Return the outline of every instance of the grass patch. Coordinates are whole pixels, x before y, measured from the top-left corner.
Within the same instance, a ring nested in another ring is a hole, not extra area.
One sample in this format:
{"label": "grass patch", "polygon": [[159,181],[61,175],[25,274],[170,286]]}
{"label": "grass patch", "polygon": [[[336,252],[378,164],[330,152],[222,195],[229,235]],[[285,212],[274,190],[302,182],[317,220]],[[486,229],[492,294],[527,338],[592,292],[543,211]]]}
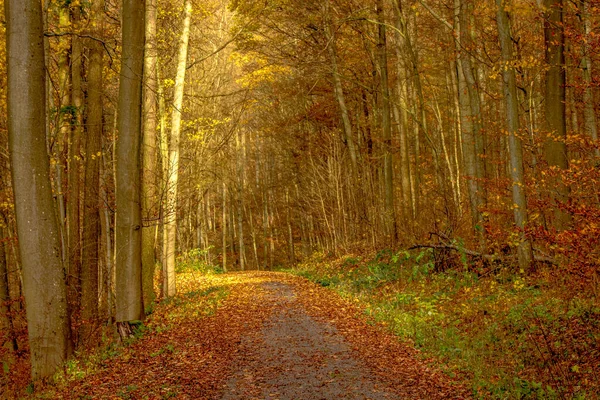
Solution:
{"label": "grass patch", "polygon": [[596,399],[600,390],[600,308],[595,300],[573,291],[564,286],[552,270],[541,271],[529,277],[499,269],[495,275],[480,276],[467,269],[435,272],[433,255],[431,250],[393,253],[386,250],[368,258],[352,256],[330,261],[318,254],[289,271],[337,291],[343,296],[357,298],[366,305],[365,313],[373,320],[384,324],[401,338],[420,348],[425,357],[433,356],[442,361],[447,373],[465,375],[472,383],[473,395],[478,398],[521,399],[561,399],[565,398]]}

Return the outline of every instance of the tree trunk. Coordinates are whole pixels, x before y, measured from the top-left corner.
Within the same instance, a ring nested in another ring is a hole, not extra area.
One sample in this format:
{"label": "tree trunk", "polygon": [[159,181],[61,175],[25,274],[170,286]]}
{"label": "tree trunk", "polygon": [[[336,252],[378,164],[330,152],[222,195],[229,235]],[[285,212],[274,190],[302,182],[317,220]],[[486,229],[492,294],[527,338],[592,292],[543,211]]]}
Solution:
{"label": "tree trunk", "polygon": [[413,76],[411,81],[414,87],[414,95],[417,97],[413,107],[414,113],[414,154],[416,166],[413,170],[414,175],[411,175],[411,183],[413,198],[413,211],[416,215],[420,208],[419,206],[421,179],[421,169],[419,165],[421,161],[420,138],[420,132],[422,131],[432,147],[434,164],[436,171],[439,171],[437,150],[428,133],[427,122],[421,75],[419,68],[418,54],[413,43],[402,8],[402,0],[396,0],[394,3],[398,27],[404,39],[402,43],[407,59],[407,65],[410,65],[408,76]]}
{"label": "tree trunk", "polygon": [[334,82],[334,91],[343,122],[344,141],[348,148],[353,169],[353,173],[357,173],[357,160],[358,158],[353,135],[351,122],[349,116],[338,66],[335,34],[332,28],[332,15],[330,11],[330,0],[326,0],[324,4],[325,6],[326,17],[329,19],[326,23],[325,31],[329,40],[328,51],[332,69],[332,74]]}
{"label": "tree trunk", "polygon": [[513,66],[514,54],[509,16],[505,9],[504,0],[496,0],[497,7],[497,22],[503,62],[503,88],[507,111],[507,121],[509,148],[509,162],[515,224],[520,232],[518,251],[518,260],[521,271],[525,271],[529,269],[533,258],[531,245],[524,232],[527,222],[527,204],[525,190],[524,171],[521,139],[517,137],[519,129],[519,121],[517,91],[515,70]]}
{"label": "tree trunk", "polygon": [[42,13],[41,2],[34,0],[8,0],[5,4],[5,14],[7,23],[8,103],[8,130],[17,226],[23,277],[23,290],[25,297],[31,360],[31,375],[34,380],[49,376],[67,359],[69,348],[69,318],[67,312],[65,273],[62,261],[58,222],[55,215],[50,179],[49,162],[46,146],[45,117],[45,75]]}
{"label": "tree trunk", "polygon": [[[566,141],[566,113],[565,109],[566,91],[566,78],[564,49],[563,0],[543,0],[546,10],[544,22],[544,31],[546,59],[549,68],[545,78],[545,127],[548,137],[544,144],[545,157],[549,167],[557,168],[559,173],[569,167],[568,163]],[[567,229],[571,222],[571,215],[564,209],[569,197],[569,189],[560,176],[552,180],[551,187],[555,213],[554,225],[557,230]]]}
{"label": "tree trunk", "polygon": [[[72,270],[71,262],[73,249],[69,245],[79,242],[79,232],[73,233],[75,237],[71,238],[70,225],[71,214],[67,213],[68,204],[71,200],[69,191],[65,197],[65,189],[72,189],[67,179],[67,155],[69,151],[69,141],[71,134],[71,119],[72,115],[71,100],[71,82],[70,67],[71,39],[69,35],[59,37],[58,52],[58,96],[59,100],[58,109],[58,129],[56,141],[56,184],[59,218],[59,226],[63,243],[63,262],[66,268],[67,274],[71,274]],[[59,31],[66,31],[71,29],[71,23],[68,3],[57,3],[59,20]]]}
{"label": "tree trunk", "polygon": [[473,45],[467,23],[470,19],[471,9],[465,0],[455,0],[456,7],[455,28],[457,35],[456,45],[457,61],[458,92],[461,115],[463,161],[464,167],[467,174],[469,198],[471,209],[471,213],[474,230],[478,232],[481,247],[484,243],[483,224],[483,218],[480,208],[483,204],[483,186],[481,182],[483,175],[483,163],[481,157],[483,151],[480,147],[482,133],[480,103],[480,99],[477,86],[471,64],[471,59],[465,47],[472,49]]}
{"label": "tree trunk", "polygon": [[399,101],[399,111],[398,121],[400,152],[400,162],[402,193],[403,206],[405,217],[405,222],[412,221],[416,213],[416,203],[411,185],[410,141],[408,135],[409,126],[408,121],[408,91],[406,82],[407,78],[406,62],[402,63],[400,61],[403,57],[401,44],[405,37],[401,30],[402,26],[402,21],[399,7],[394,7],[395,14],[396,38],[398,44],[395,50],[398,61],[397,64],[397,86]]}
{"label": "tree trunk", "polygon": [[143,285],[144,305],[147,311],[156,298],[154,290],[154,274],[156,262],[155,243],[155,222],[158,209],[157,181],[156,177],[157,171],[157,95],[158,87],[156,73],[157,56],[156,39],[157,0],[146,0],[146,38],[144,60],[144,88],[143,92],[144,100],[143,153],[143,216],[147,221],[142,229],[142,277]]}
{"label": "tree trunk", "polygon": [[177,225],[177,198],[179,169],[181,119],[183,111],[183,98],[186,68],[192,6],[191,0],[184,0],[184,15],[183,28],[180,39],[177,67],[177,72],[175,81],[173,107],[171,123],[171,133],[169,151],[169,169],[167,193],[167,208],[168,212],[167,217],[167,264],[166,268],[167,286],[164,291],[167,297],[176,295],[175,268],[176,245]]}
{"label": "tree trunk", "polygon": [[[593,81],[592,77],[593,69],[590,53],[589,37],[591,32],[591,25],[589,7],[589,0],[582,0],[580,5],[582,15],[584,32],[586,40],[584,41],[583,50],[582,65],[585,84],[584,96],[585,106],[584,110],[585,120],[585,126],[587,131],[596,145],[598,144],[598,134],[597,119],[594,107],[595,103],[593,91]],[[600,148],[595,148],[594,153],[597,158],[600,158]]]}
{"label": "tree trunk", "polygon": [[[12,317],[10,311],[10,295],[9,286],[8,271],[5,242],[7,238],[6,239],[5,228],[3,225],[0,229],[0,327],[5,337],[0,336],[0,347],[5,347],[12,351],[17,350],[17,345]],[[1,224],[5,224],[3,220]]]}
{"label": "tree trunk", "polygon": [[388,65],[386,43],[386,29],[384,17],[383,0],[377,0],[376,7],[378,26],[378,40],[377,47],[379,67],[380,81],[382,93],[382,111],[381,109],[384,153],[383,165],[384,175],[385,201],[384,201],[386,233],[390,237],[389,245],[393,248],[397,240],[397,227],[394,200],[393,169],[392,151],[391,122],[390,93],[388,79]]}
{"label": "tree trunk", "polygon": [[[104,245],[105,257],[106,281],[106,321],[111,324],[114,320],[114,306],[115,295],[114,290],[115,274],[115,270],[114,266],[115,262],[114,245],[114,233],[112,232],[114,225],[114,214],[109,206],[110,202],[108,191],[109,183],[114,177],[113,171],[114,159],[113,151],[102,153],[102,169],[101,173],[102,179],[100,189],[100,202],[106,206],[103,207],[103,217],[101,220],[101,241]],[[112,133],[112,138],[102,140],[102,148],[110,147],[104,145],[109,141],[114,149],[114,135],[116,131],[116,114],[114,118]]]}
{"label": "tree trunk", "polygon": [[222,187],[222,228],[221,226],[222,232],[222,267],[224,272],[227,272],[227,212],[227,187],[225,182],[223,182]]}
{"label": "tree trunk", "polygon": [[292,208],[293,206],[291,202],[290,203],[289,189],[286,188],[286,192],[285,193],[287,210],[286,211],[287,228],[288,240],[288,249],[289,255],[290,267],[295,267],[296,263],[294,240],[292,222]]}
{"label": "tree trunk", "polygon": [[[83,101],[84,95],[82,87],[83,57],[83,49],[81,37],[72,36],[71,79],[72,84],[71,93],[71,102],[73,109],[71,133],[68,162],[69,184],[69,200],[68,204],[69,224],[69,246],[70,252],[68,273],[67,277],[69,314],[72,320],[80,306],[82,247],[81,234],[81,140],[84,123],[83,112]],[[72,22],[75,29],[79,29],[81,17],[81,9],[77,5],[72,12]]]}
{"label": "tree trunk", "polygon": [[245,271],[245,250],[244,235],[243,222],[244,200],[244,188],[245,184],[244,173],[245,161],[244,148],[245,142],[242,129],[239,129],[236,138],[236,152],[237,160],[236,170],[238,188],[237,193],[237,206],[238,210],[237,217],[238,233],[239,255],[239,262],[240,270]]}
{"label": "tree trunk", "polygon": [[159,125],[159,143],[161,167],[161,187],[163,199],[160,204],[160,224],[159,228],[162,236],[161,251],[161,276],[160,295],[163,299],[166,295],[165,290],[167,286],[167,275],[166,271],[167,265],[167,217],[168,211],[164,193],[166,193],[168,184],[169,164],[169,147],[166,128],[167,117],[164,94],[164,88],[161,82],[161,72],[160,65],[157,61],[156,68],[157,86]]}
{"label": "tree trunk", "polygon": [[[82,255],[83,265],[81,277],[82,297],[81,311],[82,321],[80,340],[91,340],[90,345],[94,343],[99,314],[99,277],[100,259],[99,252],[101,228],[100,223],[100,168],[102,160],[103,112],[103,45],[96,40],[88,39],[89,54],[87,100],[87,117],[85,179],[83,214],[83,234]],[[97,38],[101,38],[103,33],[104,0],[93,0],[90,18],[93,23],[94,29],[92,35]]]}
{"label": "tree trunk", "polygon": [[118,132],[116,163],[117,167],[116,184],[117,212],[116,227],[117,242],[116,269],[116,321],[124,328],[119,330],[122,335],[130,335],[129,322],[143,319],[141,268],[141,192],[140,188],[141,178],[141,134],[142,84],[145,18],[144,3],[140,0],[123,0],[122,53],[117,126]]}

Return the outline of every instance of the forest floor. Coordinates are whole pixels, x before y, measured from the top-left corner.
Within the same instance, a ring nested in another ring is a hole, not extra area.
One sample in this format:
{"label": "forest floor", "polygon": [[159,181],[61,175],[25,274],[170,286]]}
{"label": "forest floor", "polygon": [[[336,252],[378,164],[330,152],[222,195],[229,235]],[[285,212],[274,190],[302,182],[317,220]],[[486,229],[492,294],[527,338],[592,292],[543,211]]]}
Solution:
{"label": "forest floor", "polygon": [[448,377],[432,366],[432,360],[424,360],[413,347],[402,343],[382,325],[370,321],[358,303],[344,299],[334,292],[301,278],[282,273],[253,272],[206,276],[190,273],[182,279],[178,296],[158,305],[134,340],[122,347],[100,349],[95,355],[69,363],[64,373],[55,378],[54,383],[37,389],[33,395],[37,398],[183,399],[460,399],[469,397],[467,388],[460,381]]}
{"label": "forest floor", "polygon": [[375,254],[345,255],[337,258],[317,253],[289,271],[312,281],[362,305],[372,324],[384,324],[399,340],[418,348],[420,357],[438,360],[436,365],[450,376],[460,376],[467,380],[473,396],[479,399],[568,399],[587,400],[600,399],[600,304],[594,291],[580,284],[579,279],[554,266],[537,265],[535,270],[525,274],[510,265],[475,263],[463,255],[451,253],[437,261],[430,249],[392,252],[386,249]]}

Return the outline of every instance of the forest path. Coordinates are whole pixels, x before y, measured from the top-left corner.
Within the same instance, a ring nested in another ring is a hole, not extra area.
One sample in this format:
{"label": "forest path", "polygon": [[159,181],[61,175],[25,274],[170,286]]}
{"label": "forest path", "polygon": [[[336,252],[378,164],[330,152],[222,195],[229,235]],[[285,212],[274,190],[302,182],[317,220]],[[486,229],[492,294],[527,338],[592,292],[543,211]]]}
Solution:
{"label": "forest path", "polygon": [[160,305],[147,323],[148,329],[144,335],[82,378],[71,382],[55,394],[62,398],[197,399],[247,400],[254,399],[374,399],[468,399],[465,389],[418,358],[416,349],[400,342],[383,327],[368,320],[358,304],[343,299],[332,291],[297,277],[282,273],[250,272],[204,277],[192,274],[180,288],[180,295]]}
{"label": "forest path", "polygon": [[290,285],[279,282],[267,282],[260,286],[266,292],[262,297],[262,306],[273,310],[261,329],[245,336],[241,344],[243,348],[242,355],[226,385],[223,400],[246,399],[252,398],[265,399],[392,399],[399,398],[394,390],[373,376],[365,365],[356,359],[347,343],[331,323],[317,321],[307,314]]}

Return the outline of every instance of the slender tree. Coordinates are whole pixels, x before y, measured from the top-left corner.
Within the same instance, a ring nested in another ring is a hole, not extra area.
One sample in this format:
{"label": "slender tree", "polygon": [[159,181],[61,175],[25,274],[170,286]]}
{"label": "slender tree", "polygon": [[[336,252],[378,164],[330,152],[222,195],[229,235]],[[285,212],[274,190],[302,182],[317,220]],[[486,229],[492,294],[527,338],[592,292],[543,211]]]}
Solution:
{"label": "slender tree", "polygon": [[376,5],[376,9],[378,25],[378,39],[377,48],[379,67],[380,84],[382,92],[382,110],[381,110],[384,151],[383,163],[385,194],[384,194],[386,234],[390,236],[390,244],[393,248],[397,239],[397,227],[395,210],[393,172],[391,125],[390,93],[388,80],[388,64],[386,42],[386,24],[384,16],[383,0],[377,0]]}
{"label": "slender tree", "polygon": [[143,216],[147,221],[142,231],[142,259],[144,304],[147,309],[155,299],[154,285],[153,281],[156,261],[155,242],[156,224],[152,222],[158,212],[157,175],[157,99],[158,86],[156,76],[157,52],[156,38],[157,20],[157,0],[146,0],[146,39],[144,59],[144,114],[143,137]]}
{"label": "slender tree", "polygon": [[[80,284],[82,256],[81,225],[81,158],[81,141],[83,129],[83,106],[84,96],[82,84],[83,62],[83,48],[82,39],[74,35],[71,42],[71,94],[72,116],[69,142],[68,173],[69,194],[68,211],[69,251],[68,286],[68,301],[72,320],[77,313],[73,311],[79,310],[81,288]],[[80,30],[81,14],[81,6],[73,6],[72,15],[72,25],[74,29]]]}
{"label": "slender tree", "polygon": [[331,0],[324,1],[325,14],[327,19],[325,29],[328,41],[328,52],[334,84],[334,92],[341,116],[343,125],[344,142],[348,148],[354,173],[357,172],[358,158],[351,121],[346,103],[346,98],[344,92],[339,70],[335,29],[333,26],[333,19],[331,11]]}
{"label": "slender tree", "polygon": [[175,270],[175,263],[177,224],[177,200],[179,169],[181,120],[183,109],[183,99],[187,59],[188,46],[192,8],[191,0],[184,0],[184,14],[183,29],[180,38],[176,77],[174,91],[174,97],[171,124],[171,133],[169,151],[169,166],[167,200],[167,236],[166,241],[167,245],[166,252],[167,261],[165,271],[163,272],[166,278],[166,287],[164,291],[166,296],[172,296],[176,294]]}
{"label": "slender tree", "polygon": [[508,13],[505,7],[505,0],[496,0],[497,8],[497,23],[502,56],[502,66],[503,88],[506,105],[509,149],[509,163],[515,224],[521,233],[518,246],[518,259],[520,268],[524,271],[529,269],[533,256],[530,242],[525,236],[524,232],[527,222],[527,204],[525,190],[522,144],[521,139],[517,136],[519,132],[519,120],[516,77],[514,66],[514,51],[511,33],[511,27]]}
{"label": "slender tree", "polygon": [[[589,36],[591,32],[590,5],[590,0],[581,0],[580,7],[580,11],[585,37],[583,47],[582,65],[585,84],[584,97],[585,105],[584,112],[586,129],[594,142],[598,142],[598,133],[597,118],[594,106],[593,80],[592,78],[594,70],[590,54],[591,52],[591,47],[589,43]],[[597,158],[600,158],[600,149],[596,148],[594,153]]]}
{"label": "slender tree", "polygon": [[[86,139],[85,162],[85,180],[83,214],[83,233],[82,258],[83,262],[81,278],[82,295],[81,314],[83,319],[81,336],[81,340],[88,340],[93,337],[90,333],[95,332],[95,328],[98,321],[98,294],[100,259],[99,250],[101,229],[100,220],[100,166],[102,161],[101,148],[103,129],[103,102],[102,98],[103,68],[103,48],[101,43],[94,39],[88,39],[89,55],[88,69]],[[93,0],[91,10],[90,17],[94,38],[102,38],[104,0]]]}

